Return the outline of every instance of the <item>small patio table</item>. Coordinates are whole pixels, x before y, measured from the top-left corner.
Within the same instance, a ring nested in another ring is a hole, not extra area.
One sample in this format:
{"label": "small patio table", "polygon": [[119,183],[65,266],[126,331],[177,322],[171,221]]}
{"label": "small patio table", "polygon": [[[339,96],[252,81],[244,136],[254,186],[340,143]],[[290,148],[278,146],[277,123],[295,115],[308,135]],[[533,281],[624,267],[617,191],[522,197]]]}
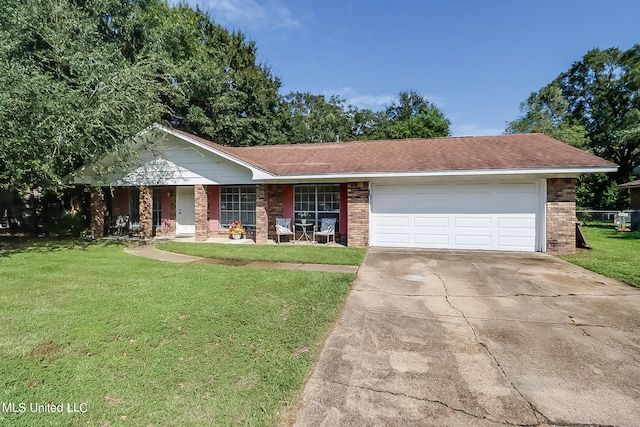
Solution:
{"label": "small patio table", "polygon": [[300,241],[305,240],[308,242],[312,242],[308,234],[307,229],[308,227],[314,225],[310,223],[295,223],[295,227],[296,225],[302,229],[302,233],[298,239],[296,240]]}

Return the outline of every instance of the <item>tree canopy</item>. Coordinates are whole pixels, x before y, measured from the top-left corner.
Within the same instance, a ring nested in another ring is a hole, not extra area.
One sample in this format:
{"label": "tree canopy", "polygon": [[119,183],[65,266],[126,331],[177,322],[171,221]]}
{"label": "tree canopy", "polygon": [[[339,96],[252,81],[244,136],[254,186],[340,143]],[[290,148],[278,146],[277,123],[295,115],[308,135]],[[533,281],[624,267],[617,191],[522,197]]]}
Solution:
{"label": "tree canopy", "polygon": [[0,182],[0,188],[29,191],[35,189],[58,190],[64,187],[63,178],[81,165],[93,163],[109,152],[124,163],[133,157],[128,142],[139,132],[154,122],[160,122],[222,144],[232,146],[321,142],[341,140],[447,136],[450,124],[441,111],[416,92],[401,92],[398,101],[382,111],[354,108],[340,98],[304,93],[280,94],[281,82],[267,66],[257,63],[255,43],[247,40],[240,31],[231,32],[214,23],[207,13],[185,5],[169,6],[165,0],[3,0],[0,4]]}
{"label": "tree canopy", "polygon": [[414,138],[428,138],[449,136],[451,123],[438,108],[417,92],[413,91],[404,91],[399,94],[399,100],[387,108],[386,113],[387,122],[384,128],[384,133],[386,137],[391,139]]}
{"label": "tree canopy", "polygon": [[0,122],[0,187],[9,189],[58,188],[62,186],[61,178],[83,164],[93,162],[108,152],[120,152],[126,158],[126,141],[153,122],[163,122],[228,145],[251,145],[285,142],[277,120],[280,83],[266,67],[256,64],[255,45],[238,32],[233,34],[213,23],[206,13],[184,6],[170,7],[162,0],[101,0],[81,2],[70,0],[4,0],[0,5]]}
{"label": "tree canopy", "polygon": [[450,122],[439,109],[416,91],[404,91],[399,93],[397,101],[380,111],[373,111],[369,109],[359,109],[350,105],[345,105],[345,100],[333,95],[328,99],[323,95],[315,95],[308,93],[291,93],[285,96],[281,107],[285,133],[290,143],[305,143],[362,140],[420,138],[444,137],[450,135]]}
{"label": "tree canopy", "polygon": [[626,195],[618,190],[617,185],[632,179],[632,169],[640,164],[640,44],[626,51],[615,48],[603,50],[593,49],[541,90],[532,94],[521,106],[523,115],[507,125],[507,133],[541,132],[589,151],[619,165],[619,171],[608,176],[594,175],[581,177],[578,192],[578,204],[584,207],[618,209],[626,207]]}

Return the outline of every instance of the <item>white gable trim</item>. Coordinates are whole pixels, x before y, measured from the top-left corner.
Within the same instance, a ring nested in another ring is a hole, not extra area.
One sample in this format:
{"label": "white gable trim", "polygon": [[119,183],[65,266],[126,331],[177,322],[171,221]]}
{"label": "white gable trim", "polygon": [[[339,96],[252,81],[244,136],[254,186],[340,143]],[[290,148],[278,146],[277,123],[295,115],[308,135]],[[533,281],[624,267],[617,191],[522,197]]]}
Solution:
{"label": "white gable trim", "polygon": [[200,148],[210,152],[232,162],[249,169],[252,173],[254,181],[264,180],[266,179],[275,178],[276,176],[265,171],[251,164],[214,148],[206,144],[204,144],[198,141],[172,129],[156,123],[152,127],[152,128],[172,135],[177,138],[181,139]]}

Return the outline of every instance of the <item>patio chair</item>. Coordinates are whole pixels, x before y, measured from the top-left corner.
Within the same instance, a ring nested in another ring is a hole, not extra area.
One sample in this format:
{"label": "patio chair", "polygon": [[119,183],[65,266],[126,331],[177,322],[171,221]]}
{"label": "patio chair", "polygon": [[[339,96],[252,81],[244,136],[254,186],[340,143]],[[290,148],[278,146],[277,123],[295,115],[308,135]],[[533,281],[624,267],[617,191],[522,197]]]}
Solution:
{"label": "patio chair", "polygon": [[129,227],[129,216],[127,215],[119,215],[116,219],[114,226],[116,230],[118,236],[121,236],[123,231],[128,231]]}
{"label": "patio chair", "polygon": [[0,229],[9,228],[9,225],[8,210],[4,205],[0,203]]}
{"label": "patio chair", "polygon": [[295,233],[291,229],[291,218],[276,218],[276,223],[275,227],[276,231],[277,241],[278,245],[280,242],[280,236],[295,236]]}
{"label": "patio chair", "polygon": [[336,218],[322,218],[321,223],[320,230],[315,232],[315,226],[313,233],[313,240],[315,241],[317,236],[326,236],[327,240],[327,245],[330,241],[330,237],[332,236],[335,244],[335,232]]}

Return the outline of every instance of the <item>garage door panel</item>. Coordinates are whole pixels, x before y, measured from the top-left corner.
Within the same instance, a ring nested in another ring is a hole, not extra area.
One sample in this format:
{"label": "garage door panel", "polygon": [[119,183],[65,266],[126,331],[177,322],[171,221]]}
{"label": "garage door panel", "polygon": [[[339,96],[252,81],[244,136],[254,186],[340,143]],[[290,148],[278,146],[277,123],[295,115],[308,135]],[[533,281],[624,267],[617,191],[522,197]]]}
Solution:
{"label": "garage door panel", "polygon": [[377,243],[381,246],[408,246],[410,242],[410,233],[395,232],[393,233],[380,233],[377,237]]}
{"label": "garage door panel", "polygon": [[505,250],[528,250],[528,248],[535,244],[535,236],[528,236],[530,237],[522,236],[498,236],[498,245]]}
{"label": "garage door panel", "polygon": [[475,229],[477,228],[490,230],[492,227],[492,217],[488,216],[455,216],[454,219],[454,226],[457,228],[470,228]]}
{"label": "garage door panel", "polygon": [[443,228],[448,230],[450,224],[448,216],[415,216],[413,219],[413,223],[414,227],[419,228]]}
{"label": "garage door panel", "polygon": [[435,248],[535,251],[536,247],[537,214],[540,204],[539,184],[535,183],[515,184],[416,185],[408,186],[372,186],[371,225],[372,245]]}
{"label": "garage door panel", "polygon": [[529,229],[533,228],[535,231],[535,216],[531,215],[526,217],[498,217],[498,228],[502,229],[505,228],[525,228]]}
{"label": "garage door panel", "polygon": [[375,218],[376,226],[384,228],[387,227],[401,227],[408,228],[411,220],[408,216],[404,215],[383,215],[385,216],[380,215]]}
{"label": "garage door panel", "polygon": [[463,234],[458,234],[454,235],[454,241],[456,246],[461,249],[474,248],[486,248],[492,246],[492,240],[491,236],[484,234],[475,234],[465,233]]}
{"label": "garage door panel", "polygon": [[414,234],[414,242],[417,247],[441,248],[449,245],[450,237],[448,233],[444,234],[432,234]]}

